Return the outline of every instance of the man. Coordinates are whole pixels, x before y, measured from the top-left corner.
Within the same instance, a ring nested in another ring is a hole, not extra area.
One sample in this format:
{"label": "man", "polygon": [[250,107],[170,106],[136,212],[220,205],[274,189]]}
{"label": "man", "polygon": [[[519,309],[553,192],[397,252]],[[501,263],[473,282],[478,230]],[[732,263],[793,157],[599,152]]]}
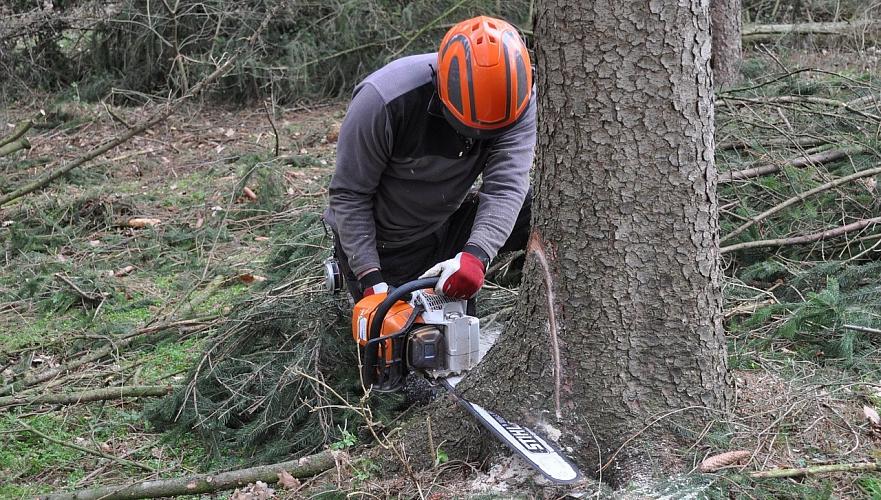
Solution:
{"label": "man", "polygon": [[[481,16],[458,23],[446,34],[437,53],[406,57],[388,64],[357,85],[339,134],[336,169],[329,187],[330,203],[324,217],[334,230],[336,255],[354,300],[388,290],[388,284],[398,285],[419,277],[440,276],[437,291],[451,297],[469,299],[480,290],[488,264],[500,251],[524,249],[528,235],[531,200],[527,199],[536,132],[536,115],[529,53],[515,28],[502,20]],[[470,189],[482,173],[482,184],[476,196]]]}

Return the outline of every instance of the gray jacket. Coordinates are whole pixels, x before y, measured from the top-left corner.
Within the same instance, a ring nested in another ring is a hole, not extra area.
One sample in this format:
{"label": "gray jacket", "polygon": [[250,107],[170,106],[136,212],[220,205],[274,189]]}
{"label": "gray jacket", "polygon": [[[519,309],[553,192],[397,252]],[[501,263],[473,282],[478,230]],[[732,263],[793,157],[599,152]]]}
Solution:
{"label": "gray jacket", "polygon": [[432,76],[438,55],[433,53],[407,57],[394,61],[369,76],[354,89],[353,98],[341,127],[337,149],[336,169],[329,187],[330,202],[324,218],[338,233],[352,270],[357,276],[371,268],[381,268],[377,247],[396,248],[415,241],[437,230],[460,205],[478,177],[482,174],[478,210],[468,243],[479,246],[492,260],[508,237],[527,193],[536,137],[535,96],[520,121],[502,135],[492,139],[472,140],[459,135],[443,117]]}

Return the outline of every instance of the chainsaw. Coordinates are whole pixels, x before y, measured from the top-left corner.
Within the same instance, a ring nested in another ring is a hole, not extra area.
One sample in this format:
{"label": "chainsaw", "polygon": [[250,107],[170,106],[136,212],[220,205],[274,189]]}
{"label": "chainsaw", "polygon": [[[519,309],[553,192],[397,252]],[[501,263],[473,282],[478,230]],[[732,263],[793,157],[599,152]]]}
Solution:
{"label": "chainsaw", "polygon": [[[386,293],[375,294],[362,298],[354,307],[352,321],[352,334],[360,349],[362,364],[361,372],[364,385],[378,391],[393,391],[401,388],[408,373],[415,372],[423,375],[435,385],[441,385],[471,414],[487,429],[513,451],[522,457],[535,469],[554,483],[565,484],[576,482],[581,478],[580,472],[560,451],[556,446],[532,430],[504,418],[463,397],[455,388],[467,371],[475,367],[492,344],[488,339],[481,339],[479,319],[467,314],[466,301],[449,298],[433,292],[439,278],[435,277],[412,281]],[[328,290],[342,288],[329,283]],[[328,278],[335,278],[330,272]]]}

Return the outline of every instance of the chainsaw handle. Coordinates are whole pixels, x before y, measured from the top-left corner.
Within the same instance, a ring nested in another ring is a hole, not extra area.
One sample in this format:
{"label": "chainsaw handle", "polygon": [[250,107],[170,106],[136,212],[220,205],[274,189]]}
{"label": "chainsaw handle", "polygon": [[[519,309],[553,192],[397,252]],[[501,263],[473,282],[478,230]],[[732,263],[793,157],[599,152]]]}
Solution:
{"label": "chainsaw handle", "polygon": [[364,350],[364,360],[362,374],[366,387],[372,385],[375,381],[375,368],[378,352],[378,343],[369,343],[369,341],[379,337],[381,333],[382,325],[386,315],[394,304],[408,294],[419,290],[436,287],[440,277],[429,277],[431,278],[418,279],[404,284],[390,292],[377,308],[370,325],[368,341]]}

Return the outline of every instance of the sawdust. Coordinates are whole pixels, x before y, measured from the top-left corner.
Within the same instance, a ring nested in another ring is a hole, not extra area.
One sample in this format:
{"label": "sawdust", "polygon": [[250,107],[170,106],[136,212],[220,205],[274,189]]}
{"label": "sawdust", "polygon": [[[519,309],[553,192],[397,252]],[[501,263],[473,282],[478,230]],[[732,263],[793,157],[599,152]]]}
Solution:
{"label": "sawdust", "polygon": [[519,457],[509,456],[500,458],[485,472],[479,472],[469,485],[468,491],[476,493],[504,493],[523,490],[529,482],[541,477]]}

